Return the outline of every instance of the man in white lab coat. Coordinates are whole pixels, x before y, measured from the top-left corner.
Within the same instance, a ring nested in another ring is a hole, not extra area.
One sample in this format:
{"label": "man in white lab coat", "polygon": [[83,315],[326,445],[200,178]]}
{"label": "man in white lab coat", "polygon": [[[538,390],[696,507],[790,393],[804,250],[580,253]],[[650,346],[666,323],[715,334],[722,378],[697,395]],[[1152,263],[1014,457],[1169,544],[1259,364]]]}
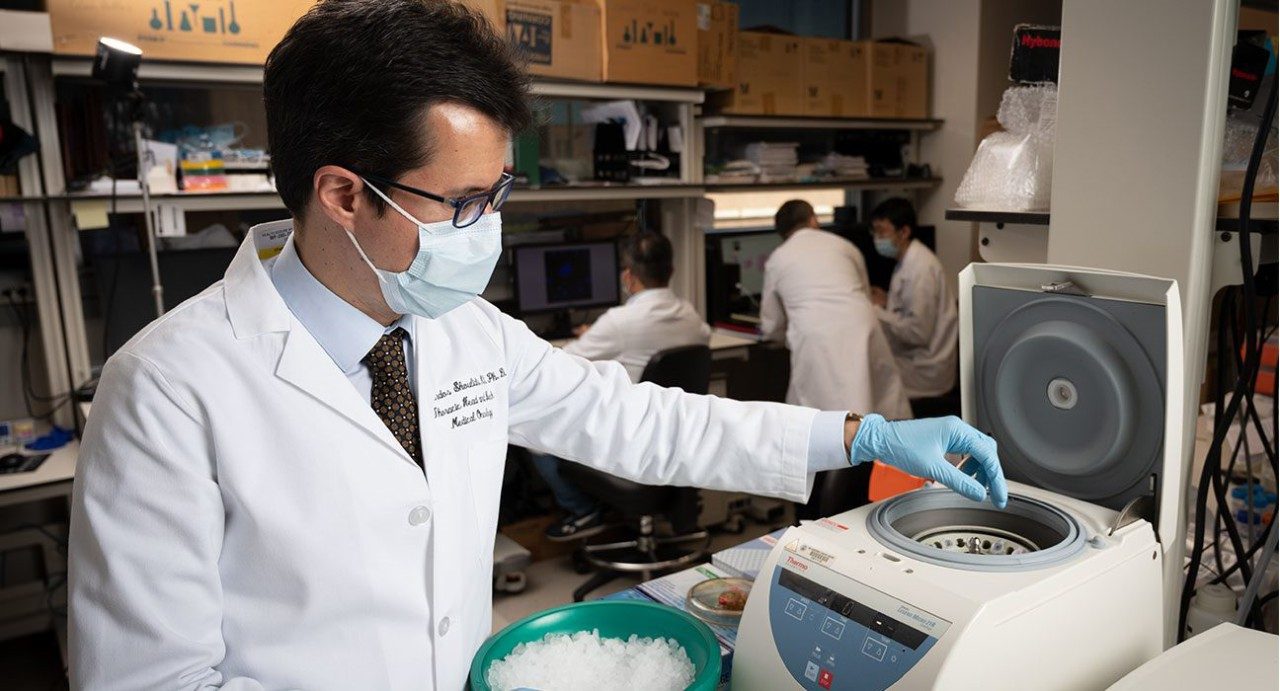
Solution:
{"label": "man in white lab coat", "polygon": [[864,258],[853,244],[820,228],[811,204],[802,200],[792,200],[781,206],[775,217],[775,227],[785,240],[766,260],[761,305],[761,328],[767,339],[784,341],[790,349],[792,369],[786,402],[824,409],[874,410],[893,418],[911,417],[911,410],[889,347],[868,296],[869,286]]}
{"label": "man in white lab coat", "polygon": [[[821,229],[811,204],[799,199],[785,202],[775,215],[775,228],[785,241],[766,259],[761,307],[761,328],[767,339],[785,342],[790,350],[791,370],[786,402],[825,409],[875,410],[890,418],[909,418],[912,413],[889,346],[868,296],[869,283],[865,260],[853,243]],[[798,518],[813,519],[866,504],[872,467],[865,465],[820,474],[809,502],[796,508]]]}
{"label": "man in white lab coat", "polygon": [[[577,338],[564,346],[564,351],[592,361],[615,360],[623,365],[632,382],[638,382],[649,360],[660,351],[681,346],[708,344],[711,329],[690,303],[676,295],[668,286],[674,269],[673,249],[670,240],[654,232],[640,232],[628,237],[621,248],[620,284],[627,298],[624,304],[608,310],[591,325],[578,328]],[[532,458],[535,468],[551,490],[556,502],[567,513],[561,520],[547,527],[546,536],[553,541],[578,539],[598,533],[606,526],[598,501],[561,474],[562,459],[550,454],[534,453]]]}
{"label": "man in white lab coat", "polygon": [[[876,458],[943,481],[974,500],[1008,501],[993,441],[955,419],[899,422],[776,404],[748,404],[633,384],[620,364],[591,362],[557,350],[476,296],[484,289],[501,249],[500,212],[512,180],[502,170],[512,134],[530,123],[526,79],[504,40],[479,13],[439,0],[322,0],[291,28],[267,60],[263,79],[268,135],[277,188],[293,219],[256,227],[221,281],[145,328],[106,362],[82,444],[71,517],[69,593],[70,675],[76,689],[458,689],[465,683],[473,655],[491,629],[492,550],[507,443],[542,449],[642,482],[743,490],[802,500],[813,472]],[[974,477],[945,462],[944,452],[972,453]]]}
{"label": "man in white lab coat", "polygon": [[894,354],[907,395],[912,399],[943,397],[955,388],[958,370],[958,320],[956,300],[949,289],[944,269],[935,255],[914,237],[917,222],[914,208],[908,200],[894,197],[878,205],[870,216],[877,253],[897,261],[887,293],[878,288],[872,290],[876,311]]}

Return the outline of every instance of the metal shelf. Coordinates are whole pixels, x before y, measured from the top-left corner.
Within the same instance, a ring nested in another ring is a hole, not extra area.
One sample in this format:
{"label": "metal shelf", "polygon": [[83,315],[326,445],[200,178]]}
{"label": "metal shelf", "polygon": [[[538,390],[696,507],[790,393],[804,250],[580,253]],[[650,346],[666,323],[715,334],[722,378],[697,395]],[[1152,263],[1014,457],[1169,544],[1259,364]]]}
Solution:
{"label": "metal shelf", "polygon": [[1039,225],[1048,226],[1050,222],[1050,213],[1046,211],[1018,212],[1008,211],[990,211],[969,209],[952,208],[946,209],[944,217],[947,220],[986,223],[1032,225]]}
{"label": "metal shelf", "polygon": [[938,119],[840,118],[714,115],[701,117],[700,122],[705,129],[786,129],[903,130],[928,131],[938,130],[944,122]]}
{"label": "metal shelf", "polygon": [[734,192],[802,189],[842,189],[865,190],[917,189],[937,187],[941,182],[941,178],[922,178],[918,179],[896,178],[876,178],[860,180],[766,183],[708,183],[704,185],[707,192]]}
{"label": "metal shelf", "polygon": [[[1050,225],[1051,213],[1047,211],[1029,212],[990,211],[954,208],[945,210],[945,220],[985,223],[1031,225],[1046,227]],[[1256,233],[1277,234],[1277,202],[1255,202],[1251,215],[1251,230]],[[1236,232],[1238,224],[1239,202],[1219,204],[1214,231]]]}
{"label": "metal shelf", "polygon": [[699,184],[673,183],[674,184],[630,185],[593,185],[514,189],[509,198],[509,202],[585,201],[592,200],[629,200],[675,198],[697,198],[705,195],[705,187]]}
{"label": "metal shelf", "polygon": [[[534,80],[531,86],[532,93],[543,97],[606,100],[630,100],[663,101],[698,104],[704,101],[705,93],[702,89],[672,87],[545,80]],[[138,69],[140,81],[251,84],[262,84],[264,71],[259,65],[229,65],[150,61],[144,60]],[[52,60],[52,71],[55,76],[87,77],[91,76],[91,58],[59,57]]]}
{"label": "metal shelf", "polygon": [[[201,211],[253,210],[266,209],[284,209],[283,202],[275,192],[216,192],[212,193],[186,193],[151,195],[152,204],[176,204],[186,212]],[[139,213],[143,211],[143,202],[140,194],[120,194],[115,197],[116,212],[121,213]],[[113,197],[109,194],[89,193],[87,194],[71,194],[52,198],[61,201],[110,201]]]}
{"label": "metal shelf", "polygon": [[[248,65],[209,64],[151,61],[144,60],[139,67],[139,81],[189,82],[249,84],[262,84],[264,71],[261,65]],[[92,60],[87,57],[55,57],[51,63],[52,72],[55,77],[63,76],[87,78],[91,76]]]}
{"label": "metal shelf", "polygon": [[[508,200],[513,203],[530,202],[656,199],[667,198],[696,198],[704,195],[704,186],[689,184],[671,184],[667,185],[624,185],[574,186],[514,189]],[[152,204],[177,204],[186,212],[240,210],[284,209],[283,202],[275,192],[213,192],[152,195]],[[116,210],[120,213],[138,213],[143,211],[142,197],[137,194],[121,194],[116,196]],[[85,194],[71,194],[51,198],[60,201],[108,201],[112,199],[110,194],[89,193]],[[5,198],[0,201],[40,201],[40,197]]]}
{"label": "metal shelf", "polygon": [[700,104],[704,102],[706,92],[697,88],[602,83],[540,80],[535,80],[531,86],[531,92],[535,95],[547,97],[581,99],[659,101]]}

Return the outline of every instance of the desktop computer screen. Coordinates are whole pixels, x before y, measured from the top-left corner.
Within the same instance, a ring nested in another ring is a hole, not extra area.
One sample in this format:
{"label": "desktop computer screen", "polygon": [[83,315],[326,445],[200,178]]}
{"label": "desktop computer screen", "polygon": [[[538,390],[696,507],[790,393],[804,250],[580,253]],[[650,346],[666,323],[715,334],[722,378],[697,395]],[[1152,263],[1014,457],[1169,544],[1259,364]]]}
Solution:
{"label": "desktop computer screen", "polygon": [[514,270],[518,310],[523,314],[578,308],[609,306],[619,304],[619,273],[616,243],[611,241],[554,244],[550,245],[527,245],[514,247]]}
{"label": "desktop computer screen", "polygon": [[[143,252],[130,252],[116,255],[108,254],[92,257],[102,306],[104,323],[104,357],[108,357],[156,317],[152,293],[152,280],[148,255]],[[185,300],[198,294],[223,277],[238,247],[184,250],[162,250],[157,254],[166,310],[171,310]]]}
{"label": "desktop computer screen", "polygon": [[738,321],[740,317],[758,317],[760,296],[763,291],[764,266],[770,254],[782,243],[782,238],[771,230],[763,231],[708,233],[705,237],[708,318],[712,323]]}

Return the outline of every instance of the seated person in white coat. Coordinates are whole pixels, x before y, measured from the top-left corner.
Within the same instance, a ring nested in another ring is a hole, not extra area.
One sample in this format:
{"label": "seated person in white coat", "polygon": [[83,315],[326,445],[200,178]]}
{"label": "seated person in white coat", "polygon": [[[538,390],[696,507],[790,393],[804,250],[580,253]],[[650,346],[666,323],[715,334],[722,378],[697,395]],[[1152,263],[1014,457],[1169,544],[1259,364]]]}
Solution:
{"label": "seated person in white coat", "polygon": [[[673,246],[665,236],[651,232],[640,232],[624,239],[621,251],[620,283],[627,298],[624,304],[608,310],[589,327],[581,327],[577,338],[564,346],[564,351],[593,361],[616,360],[624,366],[631,381],[637,383],[650,359],[660,351],[681,346],[708,344],[711,330],[690,302],[676,295],[668,286],[674,270]],[[598,501],[560,474],[562,460],[553,455],[534,452],[532,458],[535,468],[551,490],[556,502],[568,515],[545,530],[548,539],[555,541],[583,538],[600,532],[606,526]]]}
{"label": "seated person in white coat", "polygon": [[942,397],[953,391],[956,385],[958,369],[958,318],[956,301],[949,288],[945,272],[937,257],[923,244],[913,237],[917,225],[915,209],[907,199],[892,198],[877,206],[870,216],[877,253],[897,261],[887,293],[878,288],[871,291],[877,314],[894,354],[907,396],[914,400]]}
{"label": "seated person in white coat", "polygon": [[[630,479],[804,499],[814,472],[877,458],[944,482],[975,500],[1008,501],[994,442],[956,419],[897,422],[783,404],[743,403],[632,383],[620,363],[594,363],[556,349],[479,297],[501,252],[501,208],[513,181],[503,168],[511,137],[531,123],[527,80],[508,43],[480,13],[444,0],[321,0],[293,25],[266,60],[263,86],[268,138],[277,188],[292,219],[255,227],[219,282],[146,327],[107,361],[80,449],[70,524],[69,673],[75,689],[462,689],[475,652],[491,631],[492,552],[507,443],[540,448]],[[946,452],[971,453],[979,463],[967,474],[944,460]]]}

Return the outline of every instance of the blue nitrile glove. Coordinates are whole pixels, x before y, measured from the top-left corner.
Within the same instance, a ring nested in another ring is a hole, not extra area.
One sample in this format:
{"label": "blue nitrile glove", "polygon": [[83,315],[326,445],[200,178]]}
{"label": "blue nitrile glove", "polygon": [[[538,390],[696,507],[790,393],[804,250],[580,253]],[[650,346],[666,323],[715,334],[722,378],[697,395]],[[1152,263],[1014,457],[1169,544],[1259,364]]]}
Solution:
{"label": "blue nitrile glove", "polygon": [[[876,460],[915,476],[940,482],[969,499],[982,502],[989,491],[992,502],[997,508],[1005,508],[1008,500],[1008,489],[998,458],[995,440],[975,429],[955,416],[890,422],[875,413],[862,418],[851,446],[850,459],[853,464]],[[943,458],[946,453],[970,455],[962,467],[975,473],[973,478]]]}

